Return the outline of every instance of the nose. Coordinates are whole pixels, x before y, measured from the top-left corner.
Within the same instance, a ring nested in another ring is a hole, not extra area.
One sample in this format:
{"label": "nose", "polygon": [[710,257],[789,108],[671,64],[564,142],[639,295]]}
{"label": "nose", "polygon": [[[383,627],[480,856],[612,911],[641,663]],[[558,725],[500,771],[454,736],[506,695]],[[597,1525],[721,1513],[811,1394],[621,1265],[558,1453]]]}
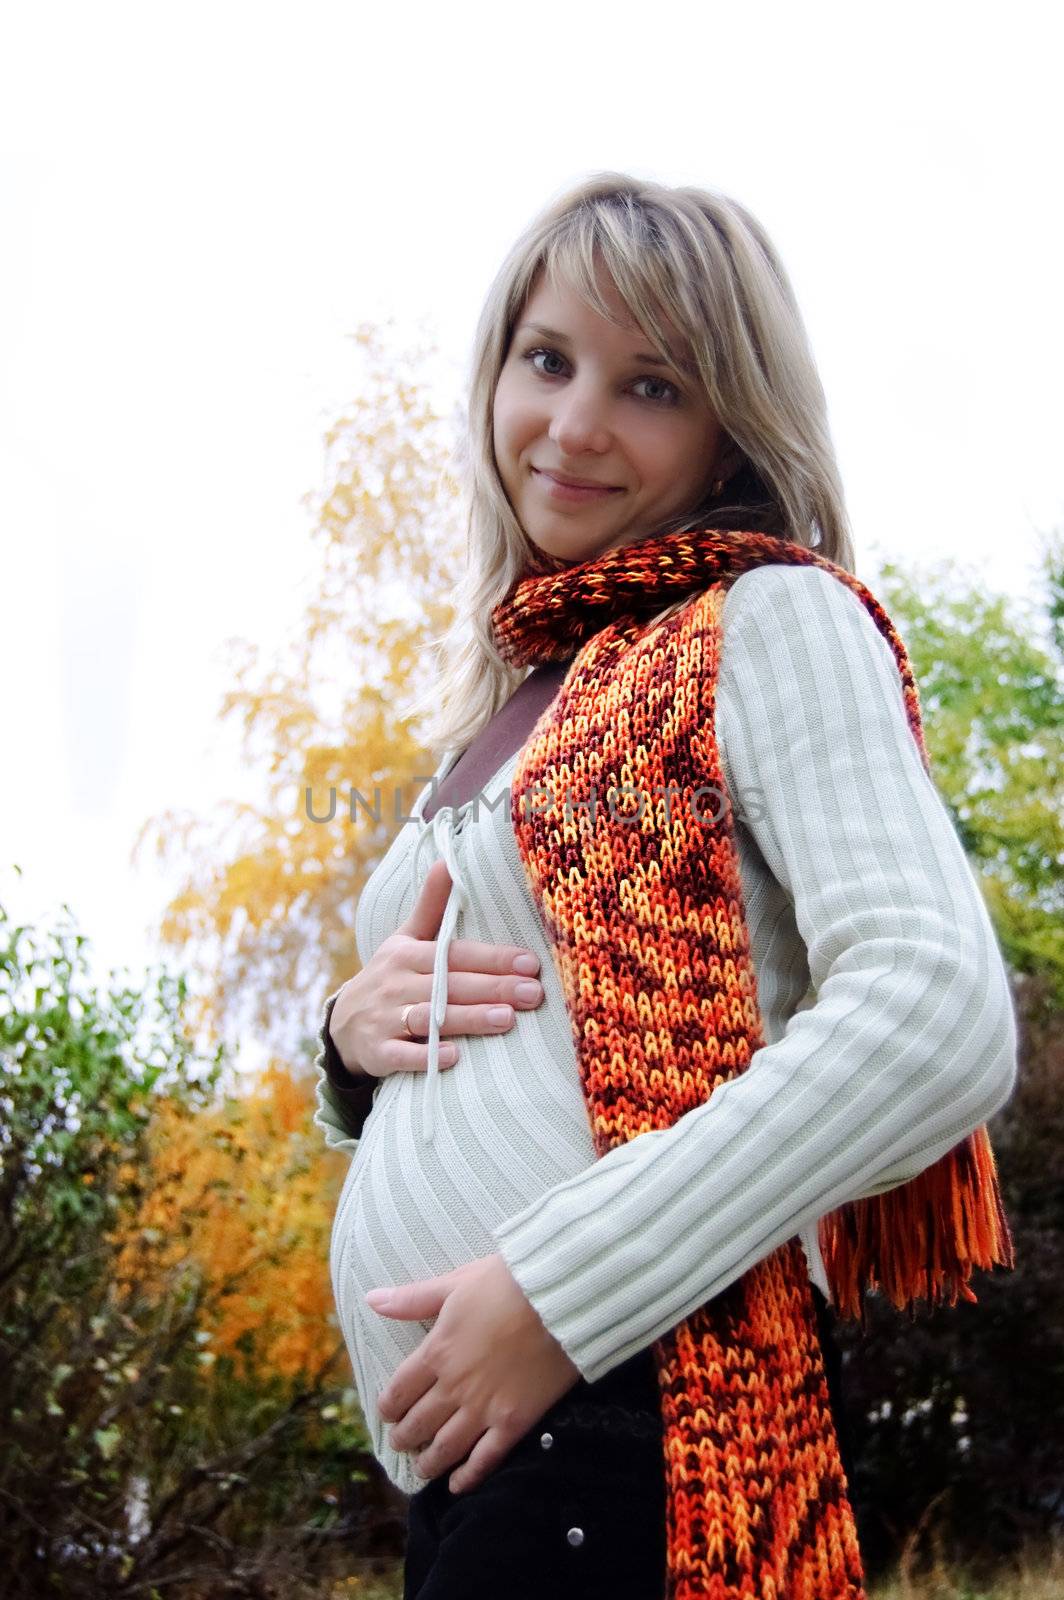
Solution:
{"label": "nose", "polygon": [[610,449],[612,441],[606,404],[603,397],[589,385],[581,386],[578,380],[566,385],[564,391],[557,394],[550,426],[548,432],[559,453],[569,459],[585,453],[604,454]]}

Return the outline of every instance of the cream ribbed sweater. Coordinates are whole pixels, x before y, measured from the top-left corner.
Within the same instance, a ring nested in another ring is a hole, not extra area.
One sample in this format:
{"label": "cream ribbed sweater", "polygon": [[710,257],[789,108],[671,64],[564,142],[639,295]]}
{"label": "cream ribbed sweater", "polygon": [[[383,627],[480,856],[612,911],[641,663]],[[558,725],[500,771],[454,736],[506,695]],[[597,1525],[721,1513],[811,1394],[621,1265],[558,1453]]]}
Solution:
{"label": "cream ribbed sweater", "polygon": [[[908,728],[895,659],[859,599],[822,568],[763,565],[737,578],[726,597],[717,699],[717,742],[737,821],[739,865],[766,1041],[748,1069],[667,1130],[648,1131],[596,1160],[563,994],[513,838],[508,799],[516,754],[493,776],[479,799],[402,827],[363,890],[356,913],[356,945],[363,966],[409,912],[437,847],[457,880],[439,943],[459,936],[526,945],[540,957],[545,1000],[503,1035],[459,1037],[459,1062],[436,1076],[402,1073],[381,1080],[361,1138],[354,1137],[318,1056],[318,1122],[329,1145],[353,1152],[334,1221],[330,1262],[335,1298],[374,1450],[394,1483],[409,1495],[424,1483],[389,1444],[375,1407],[380,1390],[433,1324],[379,1317],[362,1300],[367,1289],[432,1276],[498,1250],[547,1327],[590,1382],[643,1348],[790,1238],[801,1238],[814,1282],[830,1294],[816,1240],[816,1219],[839,1204],[894,1187],[931,1164],[1004,1105],[1016,1079],[1016,1024],[1006,972],[977,883]],[[453,750],[439,764],[438,781],[458,758]],[[445,965],[434,990],[442,1001]]]}

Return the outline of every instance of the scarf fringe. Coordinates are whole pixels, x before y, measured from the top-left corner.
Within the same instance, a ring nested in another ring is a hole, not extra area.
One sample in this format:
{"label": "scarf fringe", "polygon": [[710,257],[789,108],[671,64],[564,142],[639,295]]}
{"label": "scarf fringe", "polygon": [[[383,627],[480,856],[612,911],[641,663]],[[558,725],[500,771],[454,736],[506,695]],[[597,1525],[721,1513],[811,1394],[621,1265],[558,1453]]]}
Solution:
{"label": "scarf fringe", "polygon": [[883,1194],[849,1203],[819,1219],[818,1236],[837,1314],[866,1326],[864,1291],[881,1289],[894,1306],[915,1316],[915,1301],[921,1297],[934,1306],[947,1298],[952,1307],[960,1296],[974,1304],[978,1300],[969,1283],[973,1268],[1014,1267],[1014,1247],[1001,1196],[995,1159],[986,1126],[982,1126],[923,1172]]}

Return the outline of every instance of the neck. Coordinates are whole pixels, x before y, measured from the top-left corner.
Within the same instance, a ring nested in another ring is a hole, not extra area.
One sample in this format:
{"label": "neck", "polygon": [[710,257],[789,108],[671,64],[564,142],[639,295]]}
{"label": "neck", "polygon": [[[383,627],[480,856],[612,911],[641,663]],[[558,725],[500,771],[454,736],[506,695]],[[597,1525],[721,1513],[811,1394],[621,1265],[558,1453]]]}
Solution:
{"label": "neck", "polygon": [[696,529],[653,535],[551,574],[529,576],[519,581],[492,613],[495,644],[503,658],[519,666],[569,658],[592,636],[608,625],[645,627],[714,583],[728,581],[751,567],[769,562],[825,562],[825,558],[792,541],[754,531]]}

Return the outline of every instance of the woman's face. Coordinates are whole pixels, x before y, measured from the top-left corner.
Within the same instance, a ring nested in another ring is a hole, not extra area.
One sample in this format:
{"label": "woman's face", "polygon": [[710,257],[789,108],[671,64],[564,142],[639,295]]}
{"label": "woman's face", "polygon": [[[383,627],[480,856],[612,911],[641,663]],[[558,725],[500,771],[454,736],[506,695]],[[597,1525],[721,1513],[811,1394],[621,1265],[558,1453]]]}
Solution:
{"label": "woman's face", "polygon": [[[582,562],[650,534],[672,517],[694,510],[716,475],[723,434],[697,383],[660,359],[630,318],[611,280],[600,275],[599,283],[609,308],[627,324],[618,329],[566,287],[550,288],[541,271],[513,334],[494,397],[493,432],[496,460],[509,501],[528,538],[546,554],[566,562]],[[555,473],[599,487],[590,491],[565,491],[551,475]]]}

